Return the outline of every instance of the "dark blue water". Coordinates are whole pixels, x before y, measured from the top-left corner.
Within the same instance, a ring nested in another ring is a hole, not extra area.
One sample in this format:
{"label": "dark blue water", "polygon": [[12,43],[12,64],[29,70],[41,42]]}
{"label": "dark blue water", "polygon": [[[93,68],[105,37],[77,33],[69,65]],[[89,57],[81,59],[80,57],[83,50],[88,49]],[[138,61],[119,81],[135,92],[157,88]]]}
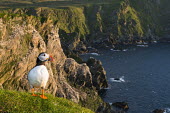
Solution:
{"label": "dark blue water", "polygon": [[[102,63],[107,73],[107,76],[110,87],[111,88],[107,90],[103,96],[103,100],[108,103],[119,102],[124,101],[128,103],[130,109],[126,112],[129,113],[150,113],[155,109],[160,109],[170,108],[170,43],[164,43],[162,44],[156,44],[150,45],[146,48],[140,47],[133,46],[135,47],[129,47],[127,51],[119,51],[117,52],[109,50],[99,50],[100,54],[99,56],[93,55],[83,55],[82,57],[84,58],[93,57],[102,61]],[[120,77],[124,77],[125,82],[117,82],[111,81],[110,77],[111,78],[122,78]]]}

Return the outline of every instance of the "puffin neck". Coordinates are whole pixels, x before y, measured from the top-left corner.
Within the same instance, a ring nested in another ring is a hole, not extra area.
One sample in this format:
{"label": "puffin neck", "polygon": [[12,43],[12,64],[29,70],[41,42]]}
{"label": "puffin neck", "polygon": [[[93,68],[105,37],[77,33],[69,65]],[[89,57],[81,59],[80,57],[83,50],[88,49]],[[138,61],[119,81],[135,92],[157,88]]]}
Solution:
{"label": "puffin neck", "polygon": [[45,65],[45,62],[47,61],[40,61],[38,57],[37,59],[36,64],[36,66]]}

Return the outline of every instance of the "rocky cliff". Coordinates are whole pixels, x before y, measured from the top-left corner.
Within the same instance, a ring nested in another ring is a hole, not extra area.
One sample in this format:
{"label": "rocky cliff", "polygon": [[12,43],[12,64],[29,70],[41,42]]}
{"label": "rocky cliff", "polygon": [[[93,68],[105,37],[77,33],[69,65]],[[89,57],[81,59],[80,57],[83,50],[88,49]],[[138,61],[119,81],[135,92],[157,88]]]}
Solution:
{"label": "rocky cliff", "polygon": [[[116,1],[111,4],[107,5],[97,5],[91,6],[91,8],[87,8],[87,16],[89,21],[92,34],[90,34],[89,39],[94,44],[99,45],[97,44],[104,45],[108,45],[127,44],[134,44],[137,42],[142,41],[151,42],[155,40],[159,40],[161,36],[162,30],[160,23],[159,16],[161,8],[160,7],[160,2],[156,0],[145,0],[141,1],[131,0],[120,0],[116,2]],[[93,14],[88,14],[89,10],[90,9],[95,14],[91,15]]]}
{"label": "rocky cliff", "polygon": [[[158,1],[160,0],[145,0],[141,1],[131,0],[109,0],[105,2],[95,1],[98,3],[89,2],[89,4],[85,3],[88,1],[57,2],[57,1],[42,2],[38,2],[31,4],[26,4],[35,8],[26,8],[11,10],[2,11],[0,16],[4,16],[4,12],[9,14],[10,13],[14,14],[13,17],[19,14],[26,15],[32,15],[39,18],[41,24],[49,20],[53,23],[59,27],[59,33],[62,47],[67,56],[70,56],[70,51],[75,53],[80,52],[78,53],[88,52],[88,46],[100,47],[104,47],[109,46],[113,47],[119,44],[135,44],[138,42],[150,42],[161,39],[163,35],[167,33],[168,28],[166,24],[164,24],[168,22],[168,16],[165,16],[165,12],[167,12],[169,6],[166,0]],[[56,7],[52,9],[48,7],[53,7],[56,5],[61,5],[61,7]],[[69,4],[69,6],[63,7],[62,4]],[[40,34],[44,35],[45,32],[41,32]],[[79,7],[75,6],[79,3]],[[22,7],[19,4],[18,7]],[[43,6],[40,8],[37,6]],[[47,8],[41,8],[45,6]],[[163,7],[166,6],[166,8]]]}
{"label": "rocky cliff", "polygon": [[[63,97],[71,100],[77,103],[87,101],[88,96],[92,94],[90,92],[84,89],[91,89],[94,94],[92,99],[100,100],[98,97],[97,90],[95,90],[96,85],[93,85],[94,78],[92,72],[91,74],[89,67],[85,63],[79,64],[73,59],[66,57],[61,46],[60,40],[58,32],[59,30],[57,25],[50,19],[43,21],[38,17],[31,15],[26,15],[22,13],[14,14],[15,13],[2,13],[0,20],[0,79],[0,87],[4,89],[19,90],[25,90],[29,91],[29,83],[28,85],[27,75],[30,69],[34,67],[36,62],[36,58],[40,52],[46,52],[54,57],[54,61],[51,63],[47,63],[46,65],[49,71],[50,75],[49,80],[47,84],[46,91],[47,92],[59,97]],[[100,85],[99,89],[107,86],[107,81],[105,85]],[[17,12],[23,10],[13,10]],[[90,108],[94,110],[98,108],[96,108]],[[106,78],[102,78],[105,80],[106,82]],[[95,103],[90,103],[93,104]]]}
{"label": "rocky cliff", "polygon": [[[168,34],[168,32],[161,32],[169,29],[168,25],[163,21],[168,21],[169,19],[165,12],[169,8],[162,8],[165,4],[169,6],[167,0],[160,1],[158,0],[145,0],[141,1],[131,0],[108,0],[108,3],[100,2],[102,3],[96,4],[92,3],[79,5],[79,7],[75,6],[76,3],[66,7],[48,8],[53,6],[59,2],[48,2],[32,3],[29,8],[0,9],[0,83],[0,87],[5,89],[24,90],[29,90],[29,87],[27,79],[27,74],[31,68],[35,66],[35,61],[38,54],[45,51],[52,55],[54,58],[54,62],[46,64],[50,74],[50,78],[47,87],[47,92],[60,97],[64,97],[72,100],[75,102],[86,101],[89,99],[97,100],[97,91],[104,87],[107,87],[106,74],[104,70],[101,66],[101,62],[91,59],[86,63],[79,64],[75,61],[83,62],[73,53],[77,53],[90,52],[92,47],[106,47],[108,46],[113,47],[119,44],[134,44],[141,41],[151,42],[156,40],[160,40],[164,33]],[[4,5],[0,4],[0,7],[4,7],[8,6],[8,2],[4,2]],[[166,14],[166,18],[162,19]],[[89,108],[93,105],[89,104]],[[93,48],[92,51],[96,51]],[[95,96],[90,96],[92,94]],[[11,2],[9,6],[11,6]],[[71,57],[73,58],[66,58]]]}

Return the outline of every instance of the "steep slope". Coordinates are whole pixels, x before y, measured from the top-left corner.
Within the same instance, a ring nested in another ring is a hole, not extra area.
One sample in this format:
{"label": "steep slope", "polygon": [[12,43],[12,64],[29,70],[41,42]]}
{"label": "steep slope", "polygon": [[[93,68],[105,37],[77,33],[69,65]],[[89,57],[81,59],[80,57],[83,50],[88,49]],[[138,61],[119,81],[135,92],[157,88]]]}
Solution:
{"label": "steep slope", "polygon": [[[59,97],[63,97],[71,100],[77,103],[82,102],[88,101],[87,97],[100,102],[95,104],[90,102],[89,105],[92,104],[91,109],[95,111],[97,106],[102,102],[98,95],[94,85],[93,84],[93,80],[94,78],[90,71],[89,67],[85,64],[79,64],[73,59],[66,57],[61,46],[58,31],[58,27],[52,19],[48,18],[44,20],[43,16],[39,18],[38,16],[28,15],[28,13],[24,13],[24,11],[33,11],[25,9],[25,10],[16,9],[14,10],[8,10],[1,13],[0,25],[0,64],[1,62],[0,69],[0,87],[4,89],[19,90],[19,91],[24,90],[29,91],[29,86],[27,78],[27,75],[30,69],[34,67],[36,62],[36,58],[40,52],[44,52],[44,51],[48,53],[54,57],[54,62],[46,64],[50,74],[49,80],[47,84],[47,88],[46,92],[54,95]],[[74,76],[75,81],[68,80],[70,76]],[[99,89],[107,86],[107,81],[105,85],[99,85]],[[106,75],[104,79],[106,82]],[[90,90],[86,90],[84,89],[92,89]]]}
{"label": "steep slope", "polygon": [[161,3],[161,7],[160,5],[161,9],[161,12],[159,16],[160,16],[160,20],[163,28],[163,32],[164,36],[163,38],[169,40],[170,38],[170,15],[169,17],[170,13],[170,4],[168,0],[162,0]]}
{"label": "steep slope", "polygon": [[[168,16],[159,16],[166,10],[168,10],[168,6],[170,6],[166,0],[162,1],[158,0],[145,0],[141,1],[133,0],[109,0],[104,2],[100,1],[89,1],[83,0],[79,1],[75,0],[76,1],[38,1],[30,3],[24,3],[28,7],[35,7],[33,8],[29,8],[18,11],[11,12],[15,14],[19,13],[32,15],[36,16],[40,16],[41,22],[45,21],[49,19],[53,21],[53,23],[57,24],[59,28],[59,33],[62,45],[64,51],[68,56],[70,51],[74,50],[74,52],[80,51],[84,52],[88,52],[87,46],[95,45],[107,46],[113,46],[119,44],[134,44],[137,42],[145,41],[150,42],[160,39],[164,34],[168,32],[166,28],[163,23],[168,23]],[[8,3],[12,5],[3,5],[1,6],[6,7],[13,5],[17,7],[22,7],[22,5],[18,5],[14,2],[10,2]],[[49,7],[47,8],[37,8],[39,7]],[[54,9],[48,9],[50,8],[56,8]]]}
{"label": "steep slope", "polygon": [[[49,1],[45,2],[31,1],[27,2],[26,0],[21,3],[2,0],[0,6],[1,7],[0,14],[0,83],[0,87],[5,89],[22,90],[29,90],[29,87],[27,79],[27,72],[35,65],[35,61],[38,54],[45,51],[52,55],[56,60],[52,63],[48,63],[47,67],[50,73],[50,79],[47,85],[47,92],[56,96],[68,98],[75,102],[85,101],[89,97],[92,99],[97,100],[97,93],[95,89],[99,90],[102,88],[107,87],[107,82],[104,69],[101,70],[103,78],[95,72],[90,72],[93,68],[90,69],[86,64],[78,64],[74,59],[82,63],[80,59],[72,53],[77,53],[89,52],[88,47],[114,47],[115,45],[126,44],[135,44],[143,41],[150,42],[161,39],[164,34],[169,34],[169,20],[168,11],[170,6],[168,0],[158,1],[160,0],[145,0],[141,1],[133,0],[109,0],[106,2],[99,2],[91,1],[90,3],[86,1],[73,1]],[[2,9],[5,8],[9,8],[13,6],[13,9]],[[73,59],[65,57],[67,56],[74,57]],[[29,8],[16,8],[19,7],[25,7],[25,6]],[[91,91],[94,96],[90,96]],[[89,66],[93,66],[92,64],[88,64]],[[93,89],[94,91],[90,90],[88,89]],[[92,104],[88,105],[92,107]]]}
{"label": "steep slope", "polygon": [[[119,1],[111,3],[108,5],[100,5],[92,6],[88,8],[86,13],[88,18],[87,20],[92,23],[89,24],[90,28],[90,32],[92,32],[93,33],[89,36],[89,40],[91,39],[92,43],[96,43],[98,45],[105,45],[110,43],[111,45],[120,44],[135,44],[136,42],[143,41],[147,41],[149,42],[154,40],[158,40],[161,35],[162,31],[160,21],[158,15],[159,17],[160,11],[160,4],[155,0],[156,1],[150,0],[143,1],[131,0],[119,0]],[[92,13],[91,14],[89,9],[90,9],[91,8]]]}
{"label": "steep slope", "polygon": [[47,113],[45,112],[52,113],[88,113],[93,113],[91,110],[87,109],[84,108],[73,102],[63,98],[54,97],[54,96],[48,94],[48,98],[47,100],[43,100],[39,97],[32,97],[31,94],[25,92],[21,92],[5,90],[0,89],[0,112],[4,112],[21,113],[25,112],[28,113],[28,112],[35,113]]}

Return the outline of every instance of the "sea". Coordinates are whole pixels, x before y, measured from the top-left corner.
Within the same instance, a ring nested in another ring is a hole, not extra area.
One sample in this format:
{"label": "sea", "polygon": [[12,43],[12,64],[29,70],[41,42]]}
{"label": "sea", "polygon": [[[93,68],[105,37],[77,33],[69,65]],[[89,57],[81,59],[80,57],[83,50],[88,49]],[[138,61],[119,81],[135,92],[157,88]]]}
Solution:
{"label": "sea", "polygon": [[156,109],[163,109],[166,111],[163,113],[170,113],[170,43],[158,43],[154,44],[150,44],[140,45],[129,46],[119,50],[112,48],[99,49],[99,53],[87,53],[80,56],[85,60],[91,57],[95,58],[101,61],[104,68],[106,70],[109,87],[105,89],[105,92],[101,96],[104,101],[111,104],[117,102],[127,102],[129,106],[129,110],[126,111],[126,113],[152,113]]}

